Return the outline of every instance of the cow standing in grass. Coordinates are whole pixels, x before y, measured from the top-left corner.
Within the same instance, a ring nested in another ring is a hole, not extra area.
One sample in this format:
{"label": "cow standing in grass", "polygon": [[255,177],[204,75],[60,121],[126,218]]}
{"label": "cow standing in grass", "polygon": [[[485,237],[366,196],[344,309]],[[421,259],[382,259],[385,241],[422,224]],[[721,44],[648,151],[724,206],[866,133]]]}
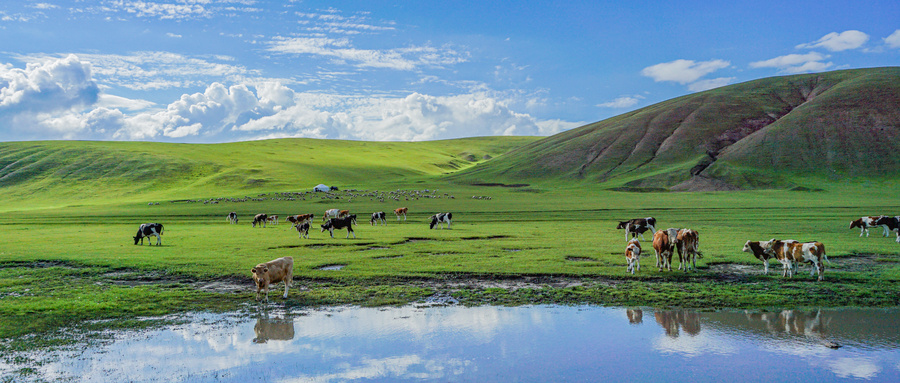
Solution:
{"label": "cow standing in grass", "polygon": [[[156,242],[157,246],[161,245],[161,236],[163,232],[163,225],[158,223],[146,223],[140,225],[138,230],[136,236],[134,236],[134,243],[136,246],[140,242],[141,246],[143,243],[143,238],[145,237],[156,236],[157,241]],[[151,246],[152,244],[148,238],[148,242]]]}
{"label": "cow standing in grass", "polygon": [[406,217],[408,212],[408,208],[406,207],[402,207],[394,210],[394,212],[397,217],[398,221],[400,221],[400,217],[402,216],[403,217],[403,221],[406,221]]}
{"label": "cow standing in grass", "polygon": [[372,214],[370,221],[370,224],[374,226],[375,225],[380,223],[381,224],[385,224],[386,226],[386,216],[385,212],[381,211]]}
{"label": "cow standing in grass", "polygon": [[696,270],[696,258],[702,258],[702,253],[699,249],[699,235],[697,231],[690,229],[681,229],[677,231],[675,244],[679,255],[680,264],[678,269],[686,272],[690,269]]}
{"label": "cow standing in grass", "polygon": [[675,243],[674,245],[675,236],[670,236],[670,230],[659,230],[654,233],[652,245],[656,254],[657,262],[657,266],[661,272],[665,268],[669,271],[671,271],[671,262],[672,254],[675,250]]}
{"label": "cow standing in grass", "polygon": [[253,220],[252,225],[255,228],[258,224],[263,227],[265,227],[267,220],[268,222],[268,218],[267,214],[262,213],[256,215]]}
{"label": "cow standing in grass", "polygon": [[328,230],[330,234],[331,238],[333,238],[333,232],[335,229],[339,230],[345,228],[348,230],[348,234],[346,238],[350,238],[351,233],[355,239],[356,238],[352,226],[356,221],[356,216],[357,215],[353,214],[343,218],[333,218],[321,226],[321,232]]}
{"label": "cow standing in grass", "polygon": [[652,217],[648,217],[644,218],[638,218],[625,221],[620,221],[616,229],[625,229],[626,242],[629,240],[629,236],[636,239],[639,235],[643,241],[644,240],[643,233],[649,230],[651,233],[655,233],[656,218]]}
{"label": "cow standing in grass", "polygon": [[289,286],[292,285],[293,259],[289,256],[276,259],[265,263],[261,263],[252,268],[251,272],[257,288],[256,300],[260,301],[260,291],[265,291],[265,301],[268,302],[268,297],[269,287],[283,281],[285,285],[285,290],[283,296],[286,299],[288,295]]}
{"label": "cow standing in grass", "polygon": [[237,224],[238,222],[238,217],[236,213],[237,212],[232,212],[227,215],[226,220],[231,224]]}
{"label": "cow standing in grass", "polygon": [[302,223],[297,225],[296,228],[298,232],[301,239],[305,237],[306,238],[308,239],[308,233],[310,226],[310,225],[309,221],[306,221]]}
{"label": "cow standing in grass", "polygon": [[632,239],[627,245],[625,251],[625,256],[627,264],[627,268],[626,271],[632,274],[640,270],[640,265],[639,261],[641,254],[641,249],[640,242],[636,239]]}
{"label": "cow standing in grass", "polygon": [[452,213],[447,213],[442,213],[436,214],[430,217],[430,229],[433,229],[435,225],[440,225],[443,230],[443,224],[446,223],[449,230],[452,220]]}

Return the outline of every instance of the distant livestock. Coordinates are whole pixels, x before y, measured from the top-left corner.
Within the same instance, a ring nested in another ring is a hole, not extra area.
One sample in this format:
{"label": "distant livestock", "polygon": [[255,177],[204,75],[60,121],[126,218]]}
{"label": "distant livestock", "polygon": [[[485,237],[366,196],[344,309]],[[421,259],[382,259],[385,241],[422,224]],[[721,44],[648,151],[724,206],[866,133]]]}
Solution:
{"label": "distant livestock", "polygon": [[300,214],[296,215],[291,215],[286,218],[292,225],[293,228],[305,222],[310,222],[314,218],[314,214]]}
{"label": "distant livestock", "polygon": [[401,216],[402,216],[404,221],[406,221],[406,217],[408,212],[408,208],[406,207],[402,207],[394,210],[394,212],[397,217],[398,221],[399,221]]}
{"label": "distant livestock", "polygon": [[237,224],[238,220],[238,216],[237,216],[236,212],[232,212],[227,215],[226,220],[227,221],[232,224]]}
{"label": "distant livestock", "polygon": [[443,228],[443,224],[446,223],[448,228],[450,228],[452,219],[452,213],[440,213],[430,216],[430,229],[433,229],[433,227],[440,224],[442,230]]}
{"label": "distant livestock", "polygon": [[385,212],[381,211],[372,214],[370,221],[370,224],[374,226],[375,225],[380,223],[381,224],[385,224],[386,226],[386,216]]}
{"label": "distant livestock", "polygon": [[267,222],[277,226],[278,222],[278,215],[268,215],[266,219]]}
{"label": "distant livestock", "polygon": [[897,230],[900,225],[900,216],[891,217],[881,215],[883,216],[872,216],[862,217],[852,221],[849,227],[850,229],[857,228],[861,228],[860,236],[869,236],[869,228],[882,227],[883,231],[883,236],[887,237],[890,231]]}
{"label": "distant livestock", "polygon": [[629,240],[629,235],[633,238],[640,236],[643,241],[644,238],[642,234],[648,230],[652,233],[655,233],[656,218],[650,217],[645,218],[638,218],[625,221],[620,221],[616,229],[625,229],[626,242]]}
{"label": "distant livestock", "polygon": [[295,226],[299,234],[299,238],[309,238],[308,233],[310,226],[309,220]]}
{"label": "distant livestock", "polygon": [[260,226],[265,227],[267,220],[268,222],[268,218],[267,214],[261,213],[262,214],[257,214],[254,218],[252,222],[252,227],[256,227],[258,223]]}
{"label": "distant livestock", "polygon": [[641,249],[640,242],[636,239],[632,239],[627,245],[625,251],[625,257],[627,265],[626,271],[632,274],[636,271],[640,271],[640,264],[639,262],[641,254]]}
{"label": "distant livestock", "polygon": [[[145,237],[156,236],[157,241],[156,242],[157,246],[161,245],[161,236],[163,232],[163,225],[158,223],[146,223],[140,225],[138,230],[136,236],[133,237],[135,246],[139,244],[137,243],[143,244],[143,238]],[[148,242],[151,246],[152,244],[148,238]]]}
{"label": "distant livestock", "polygon": [[333,238],[333,231],[342,229],[346,228],[348,230],[348,234],[346,238],[350,238],[351,233],[355,239],[356,238],[352,226],[356,220],[356,215],[355,214],[342,218],[332,218],[327,222],[321,226],[321,232],[328,230],[330,234],[331,238]]}
{"label": "distant livestock", "polygon": [[337,209],[329,209],[324,212],[323,217],[323,222],[327,221],[330,219],[335,218],[339,218],[339,213],[340,215],[341,210]]}
{"label": "distant livestock", "polygon": [[290,256],[280,258],[264,263],[258,264],[250,270],[257,287],[256,301],[260,301],[260,291],[265,291],[265,301],[268,302],[268,294],[270,285],[274,285],[280,282],[284,282],[285,288],[283,298],[287,299],[289,287],[292,284],[293,260]]}

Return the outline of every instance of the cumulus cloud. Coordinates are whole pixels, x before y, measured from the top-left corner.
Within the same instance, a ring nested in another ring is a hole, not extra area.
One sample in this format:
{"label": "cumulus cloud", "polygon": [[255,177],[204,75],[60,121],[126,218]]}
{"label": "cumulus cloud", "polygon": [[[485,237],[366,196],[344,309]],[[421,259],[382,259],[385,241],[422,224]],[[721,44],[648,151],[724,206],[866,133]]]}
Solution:
{"label": "cumulus cloud", "polygon": [[900,29],[896,30],[892,34],[887,37],[883,39],[884,43],[890,48],[900,48]]}
{"label": "cumulus cloud", "polygon": [[637,104],[644,97],[639,95],[633,96],[624,96],[620,97],[608,102],[602,103],[597,105],[598,107],[611,108],[629,108]]}
{"label": "cumulus cloud", "polygon": [[777,68],[780,72],[791,74],[813,72],[826,70],[834,65],[831,62],[825,63],[821,61],[830,57],[816,52],[811,52],[806,54],[792,54],[776,57],[768,60],[753,62],[748,65],[752,68]]}
{"label": "cumulus cloud", "polygon": [[850,30],[840,33],[834,32],[827,34],[814,42],[802,44],[796,46],[797,49],[801,49],[824,48],[830,51],[835,52],[859,48],[867,42],[869,38],[867,34],[857,30]]}
{"label": "cumulus cloud", "polygon": [[713,60],[700,62],[696,62],[692,60],[679,59],[671,62],[658,64],[644,68],[641,72],[642,75],[652,78],[657,82],[669,81],[672,82],[677,82],[683,85],[694,82],[706,75],[729,66],[730,62],[723,60]]}

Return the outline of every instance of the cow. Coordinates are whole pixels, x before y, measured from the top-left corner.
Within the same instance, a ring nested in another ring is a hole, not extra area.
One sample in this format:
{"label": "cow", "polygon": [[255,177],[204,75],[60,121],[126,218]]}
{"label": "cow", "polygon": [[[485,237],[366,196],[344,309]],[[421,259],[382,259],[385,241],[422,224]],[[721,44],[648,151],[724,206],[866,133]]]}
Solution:
{"label": "cow", "polygon": [[625,221],[620,221],[616,229],[625,229],[625,237],[627,242],[629,239],[629,233],[634,239],[639,235],[643,241],[644,239],[642,233],[648,230],[652,233],[655,233],[656,218],[651,217],[645,218],[638,218]]}
{"label": "cow", "polygon": [[450,228],[452,219],[452,213],[440,213],[433,215],[429,218],[431,220],[430,225],[430,229],[439,224],[441,225],[441,229],[443,229],[443,224],[446,223],[448,228]]}
{"label": "cow", "polygon": [[379,223],[387,225],[386,224],[386,216],[385,212],[381,211],[372,214],[370,221],[370,224],[374,226],[375,225]]}
{"label": "cow", "polygon": [[309,238],[308,233],[310,226],[309,220],[295,226],[299,234],[299,238]]}
{"label": "cow", "polygon": [[633,275],[635,272],[640,270],[640,265],[639,261],[641,254],[641,249],[640,242],[636,239],[632,239],[627,245],[625,251],[625,257],[627,265],[626,272],[629,272]]}
{"label": "cow", "polygon": [[813,264],[813,270],[811,270],[811,276],[818,272],[818,281],[824,280],[824,264],[823,260],[827,261],[827,257],[824,244],[820,242],[808,242],[802,243],[794,241],[781,241],[773,239],[769,242],[771,248],[779,259],[784,258],[788,277],[792,277],[800,263],[808,262]]}
{"label": "cow", "polygon": [[250,270],[257,287],[256,301],[260,301],[260,291],[265,291],[265,301],[268,302],[268,298],[269,286],[277,284],[279,282],[284,282],[285,286],[285,290],[283,296],[286,299],[288,295],[289,286],[292,285],[293,263],[292,257],[287,256],[264,263],[258,264]]}
{"label": "cow", "polygon": [[333,232],[336,228],[339,230],[345,228],[348,230],[348,234],[346,238],[349,238],[352,233],[354,238],[356,238],[352,226],[356,221],[356,216],[357,215],[353,214],[343,218],[332,218],[327,222],[321,226],[321,232],[328,230],[330,234],[331,238],[333,238]]}
{"label": "cow", "polygon": [[323,218],[323,222],[333,218],[339,218],[339,214],[341,210],[337,209],[329,209],[324,212]]}
{"label": "cow", "polygon": [[679,255],[680,264],[678,269],[686,272],[690,269],[696,270],[696,258],[702,258],[702,253],[699,249],[699,235],[697,231],[690,229],[681,229],[677,231],[675,244]]}
{"label": "cow", "polygon": [[760,260],[764,263],[764,274],[768,274],[769,268],[769,259],[774,258],[775,255],[771,248],[769,241],[753,241],[747,240],[742,250],[744,252],[750,253]]}
{"label": "cow", "polygon": [[278,220],[278,215],[268,215],[266,219],[268,221],[266,222],[272,223],[272,224],[277,226]]}
{"label": "cow", "polygon": [[402,207],[394,210],[394,212],[397,217],[398,221],[400,221],[401,214],[403,217],[403,221],[406,221],[406,217],[408,212],[408,208],[406,207]]}
{"label": "cow", "polygon": [[232,224],[237,224],[238,220],[238,216],[237,216],[236,212],[232,212],[227,215],[226,220],[227,221]]}
{"label": "cow", "polygon": [[314,214],[300,214],[296,215],[293,215],[286,218],[292,224],[291,226],[292,228],[305,222],[310,222],[314,218]]}
{"label": "cow", "polygon": [[337,219],[338,218],[343,218],[348,216],[350,212],[348,211],[350,210],[340,210],[338,213]]}
{"label": "cow", "polygon": [[665,267],[671,272],[671,263],[672,253],[676,250],[673,242],[677,237],[677,230],[675,235],[670,236],[670,230],[659,230],[654,233],[652,245],[656,254],[657,262],[657,266],[661,272]]}
{"label": "cow", "polygon": [[864,233],[867,238],[869,235],[868,229],[880,226],[883,228],[883,236],[887,238],[889,231],[897,229],[898,225],[898,221],[897,217],[890,217],[881,215],[883,216],[867,216],[851,221],[849,228],[852,229],[857,227],[861,229],[860,236],[861,238]]}
{"label": "cow", "polygon": [[254,218],[252,222],[252,226],[255,228],[258,224],[264,228],[268,220],[267,215],[267,214],[262,213],[254,216]]}
{"label": "cow", "polygon": [[[138,245],[139,241],[142,246],[144,237],[156,236],[157,239],[156,244],[157,246],[161,245],[161,236],[163,232],[163,225],[158,223],[146,223],[140,225],[138,230],[136,236],[133,237],[135,245]],[[151,246],[152,244],[148,238],[148,242]]]}

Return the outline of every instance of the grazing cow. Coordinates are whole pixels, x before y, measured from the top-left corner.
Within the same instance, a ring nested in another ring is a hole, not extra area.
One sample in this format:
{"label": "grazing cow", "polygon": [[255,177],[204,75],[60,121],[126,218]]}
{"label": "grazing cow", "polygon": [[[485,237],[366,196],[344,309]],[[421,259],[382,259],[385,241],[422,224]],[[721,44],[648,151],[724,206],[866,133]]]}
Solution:
{"label": "grazing cow", "polygon": [[394,212],[399,222],[401,215],[403,216],[403,221],[406,221],[407,211],[408,213],[408,208],[406,207],[402,207],[394,210]]}
{"label": "grazing cow", "polygon": [[[161,245],[161,236],[163,232],[163,225],[158,223],[146,223],[140,225],[138,230],[136,236],[134,236],[134,244],[138,245],[139,240],[141,245],[143,244],[143,237],[156,236],[157,239],[156,244],[157,246]],[[148,238],[148,242],[151,246],[152,244]]]}
{"label": "grazing cow", "polygon": [[253,220],[252,225],[255,228],[258,224],[264,228],[268,220],[267,215],[267,214],[262,213],[256,215]]}
{"label": "grazing cow", "polygon": [[655,234],[656,219],[652,217],[645,218],[632,219],[625,221],[620,221],[616,229],[625,229],[626,242],[629,240],[629,233],[633,239],[639,236],[644,240],[642,233],[648,230]]}
{"label": "grazing cow", "polygon": [[236,212],[232,212],[227,215],[226,220],[232,224],[237,224],[238,220],[238,216],[237,216]]}
{"label": "grazing cow", "polygon": [[339,230],[345,228],[348,230],[348,234],[346,238],[349,238],[352,233],[354,238],[356,238],[352,226],[356,221],[356,215],[355,214],[342,218],[332,218],[327,222],[321,226],[321,232],[328,230],[330,234],[331,238],[333,238],[333,232],[335,229]]}
{"label": "grazing cow", "polygon": [[386,224],[386,216],[385,212],[381,211],[372,214],[370,221],[370,224],[374,226],[375,225],[379,223],[387,225]]}
{"label": "grazing cow", "polygon": [[284,282],[285,288],[283,298],[287,299],[289,287],[292,283],[293,265],[293,261],[292,257],[287,256],[264,263],[258,264],[250,270],[257,287],[257,293],[256,300],[260,301],[260,291],[265,291],[265,299],[268,303],[268,296],[269,286],[277,284],[279,282]]}
{"label": "grazing cow", "polygon": [[665,267],[669,271],[671,271],[671,262],[672,254],[675,250],[674,241],[677,237],[677,230],[675,235],[670,236],[670,230],[659,230],[654,233],[652,245],[656,254],[657,262],[657,266],[661,272]]}
{"label": "grazing cow", "polygon": [[682,229],[677,231],[675,244],[679,255],[680,264],[678,269],[686,272],[690,269],[696,270],[696,258],[702,258],[702,253],[699,249],[699,235],[697,231],[690,229]]}
{"label": "grazing cow", "polygon": [[868,229],[880,226],[883,228],[883,236],[887,237],[890,230],[898,228],[897,217],[879,216],[867,216],[851,221],[849,228],[852,229],[857,227],[861,229],[860,238],[864,233],[867,238],[869,235]]}
{"label": "grazing cow", "polygon": [[799,263],[808,262],[813,264],[813,270],[811,270],[811,276],[818,272],[818,281],[824,280],[824,264],[823,259],[827,261],[824,244],[820,242],[811,242],[801,243],[794,241],[781,241],[772,239],[769,244],[778,258],[782,257],[785,259],[788,277],[792,277],[796,271]]}
{"label": "grazing cow", "polygon": [[343,218],[348,216],[350,212],[348,211],[350,210],[340,210],[338,213],[337,219],[338,218]]}
{"label": "grazing cow", "polygon": [[434,215],[430,217],[431,222],[430,225],[430,229],[433,229],[434,226],[440,224],[443,230],[443,224],[446,223],[448,228],[450,228],[452,219],[452,213],[439,213]]}
{"label": "grazing cow", "polygon": [[771,248],[769,241],[748,241],[745,244],[742,250],[743,252],[747,252],[752,254],[764,263],[764,274],[767,274],[769,270],[769,259],[775,257],[775,255]]}
{"label": "grazing cow", "polygon": [[310,226],[309,220],[295,226],[299,234],[299,238],[304,238],[304,237],[308,239],[308,233]]}
{"label": "grazing cow", "polygon": [[292,227],[296,227],[296,226],[305,222],[309,222],[314,218],[314,214],[300,214],[296,215],[288,216],[287,219],[292,225]]}
{"label": "grazing cow", "polygon": [[640,270],[640,265],[639,261],[641,253],[641,249],[640,242],[636,239],[632,239],[627,245],[625,251],[625,257],[627,265],[626,271],[632,274]]}
{"label": "grazing cow", "polygon": [[329,209],[324,212],[323,218],[323,222],[333,218],[339,218],[340,209]]}
{"label": "grazing cow", "polygon": [[266,219],[267,221],[268,222],[274,224],[272,225],[277,225],[278,221],[278,215],[268,215]]}

